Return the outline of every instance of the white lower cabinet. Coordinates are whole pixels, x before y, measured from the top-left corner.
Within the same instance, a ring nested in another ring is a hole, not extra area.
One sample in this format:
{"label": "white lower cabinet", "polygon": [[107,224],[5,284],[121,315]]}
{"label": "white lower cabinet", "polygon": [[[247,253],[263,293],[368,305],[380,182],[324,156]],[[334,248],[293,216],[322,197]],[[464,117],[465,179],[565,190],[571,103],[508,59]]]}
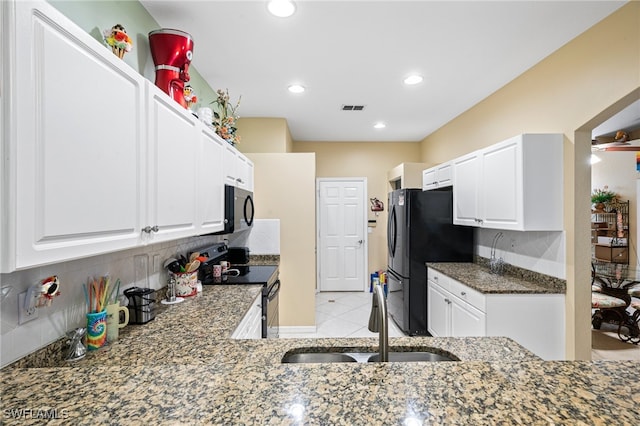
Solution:
{"label": "white lower cabinet", "polygon": [[485,314],[471,305],[465,302],[460,299],[436,284],[432,282],[428,284],[428,322],[429,332],[436,337],[452,337],[483,336],[485,332]]}
{"label": "white lower cabinet", "polygon": [[230,337],[236,339],[258,339],[262,338],[262,294],[259,292],[248,311]]}
{"label": "white lower cabinet", "polygon": [[428,269],[428,331],[436,337],[501,336],[510,338],[545,360],[565,359],[564,294],[516,294],[512,293],[490,294],[483,294],[433,269]]}

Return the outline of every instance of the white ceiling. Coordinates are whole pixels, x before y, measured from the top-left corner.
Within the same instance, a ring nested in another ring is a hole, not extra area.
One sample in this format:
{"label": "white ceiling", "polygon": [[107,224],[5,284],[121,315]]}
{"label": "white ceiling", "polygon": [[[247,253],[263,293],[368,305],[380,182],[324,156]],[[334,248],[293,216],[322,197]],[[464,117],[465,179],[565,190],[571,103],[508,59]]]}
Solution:
{"label": "white ceiling", "polygon": [[[492,93],[624,4],[624,1],[323,1],[296,1],[297,11],[291,18],[279,18],[269,15],[264,1],[177,1],[142,0],[143,5],[162,27],[179,29],[190,33],[194,40],[193,65],[213,89],[228,88],[233,101],[243,95],[238,113],[244,117],[285,117],[295,141],[419,141]],[[426,80],[415,86],[404,86],[401,80],[413,71],[422,74]],[[308,88],[304,94],[289,94],[287,86],[297,82]],[[365,111],[340,111],[343,104],[365,105]],[[386,123],[386,129],[373,129],[378,120]]]}

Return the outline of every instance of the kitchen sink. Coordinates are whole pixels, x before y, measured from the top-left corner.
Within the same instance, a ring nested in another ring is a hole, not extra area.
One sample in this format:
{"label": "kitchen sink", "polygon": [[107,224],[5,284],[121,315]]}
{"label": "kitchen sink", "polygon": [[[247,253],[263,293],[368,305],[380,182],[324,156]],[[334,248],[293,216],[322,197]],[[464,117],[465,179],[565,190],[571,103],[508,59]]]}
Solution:
{"label": "kitchen sink", "polygon": [[[379,356],[378,352],[361,352],[350,349],[345,349],[341,351],[337,348],[331,348],[333,351],[303,352],[297,352],[294,350],[286,353],[282,359],[281,363],[331,363],[354,362],[366,363],[367,362],[378,362]],[[389,352],[389,362],[429,362],[452,361],[459,361],[459,359],[453,355],[444,351],[434,352],[422,349],[418,351],[397,351]],[[305,350],[310,350],[306,347]]]}
{"label": "kitchen sink", "polygon": [[[452,355],[446,355],[430,352],[389,352],[389,362],[428,362],[451,361],[460,361]],[[378,362],[379,354],[376,353],[368,359],[368,362]]]}
{"label": "kitchen sink", "polygon": [[322,352],[320,353],[299,353],[287,354],[282,358],[282,363],[324,363],[347,362],[358,362],[355,358],[345,353],[333,352]]}

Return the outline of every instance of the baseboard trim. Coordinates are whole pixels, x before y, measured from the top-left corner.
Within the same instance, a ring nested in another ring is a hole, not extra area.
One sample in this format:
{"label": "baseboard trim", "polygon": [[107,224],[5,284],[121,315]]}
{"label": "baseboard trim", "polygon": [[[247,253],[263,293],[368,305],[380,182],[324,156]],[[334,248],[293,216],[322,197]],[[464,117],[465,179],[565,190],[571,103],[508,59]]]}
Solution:
{"label": "baseboard trim", "polygon": [[279,326],[279,333],[282,337],[288,334],[306,334],[304,333],[314,334],[318,331],[316,326]]}

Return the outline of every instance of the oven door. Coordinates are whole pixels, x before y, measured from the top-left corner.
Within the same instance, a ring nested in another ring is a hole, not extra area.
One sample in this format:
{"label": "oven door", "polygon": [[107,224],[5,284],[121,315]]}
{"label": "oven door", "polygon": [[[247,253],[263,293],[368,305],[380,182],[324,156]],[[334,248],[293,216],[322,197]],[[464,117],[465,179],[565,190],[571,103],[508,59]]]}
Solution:
{"label": "oven door", "polygon": [[279,338],[279,292],[281,283],[279,279],[263,289],[263,298],[262,335],[263,338]]}

